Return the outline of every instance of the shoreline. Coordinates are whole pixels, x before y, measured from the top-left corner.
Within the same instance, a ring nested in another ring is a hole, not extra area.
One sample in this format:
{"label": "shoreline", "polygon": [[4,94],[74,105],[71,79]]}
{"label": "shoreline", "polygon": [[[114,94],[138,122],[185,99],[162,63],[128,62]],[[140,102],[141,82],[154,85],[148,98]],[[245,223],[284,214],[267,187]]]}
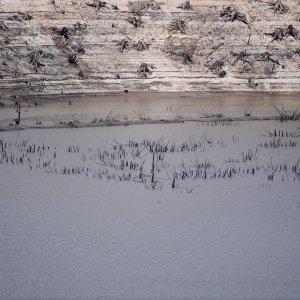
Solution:
{"label": "shoreline", "polygon": [[[150,124],[158,124],[192,122],[219,122],[242,121],[260,121],[280,119],[280,110],[285,111],[289,114],[295,114],[299,120],[300,93],[255,93],[243,92],[239,93],[233,92],[205,92],[201,93],[197,92],[166,93],[154,92],[148,93],[140,92],[132,92],[128,93],[78,97],[78,94],[72,98],[63,96],[55,99],[45,98],[35,102],[31,100],[27,102],[15,100],[5,107],[0,107],[0,131],[48,128],[78,128],[112,126],[124,126]],[[16,110],[19,104],[22,112],[20,126],[15,126]]]}
{"label": "shoreline", "polygon": [[38,125],[0,126],[0,132],[16,131],[36,129],[64,129],[68,128],[70,129],[93,128],[109,127],[128,126],[146,125],[169,124],[174,124],[191,122],[204,123],[217,123],[244,122],[263,121],[296,122],[300,122],[300,119],[294,120],[290,120],[282,121],[278,116],[270,117],[237,117],[229,118],[225,117],[205,118],[194,119],[196,118],[172,119],[148,120],[136,120],[126,121],[110,122],[106,122],[86,123],[82,122],[66,124],[40,125]]}
{"label": "shoreline", "polygon": [[147,99],[148,98],[156,97],[161,98],[182,98],[199,99],[199,100],[214,96],[219,97],[248,97],[278,97],[283,96],[291,98],[298,97],[300,98],[300,90],[286,91],[251,91],[243,90],[231,91],[227,90],[223,91],[222,90],[186,91],[168,91],[164,92],[160,91],[143,91],[135,90],[131,91],[129,90],[120,91],[112,92],[112,91],[100,93],[79,93],[44,95],[28,95],[5,98],[0,98],[0,108],[14,107],[14,103],[17,101],[23,104],[33,104],[37,102],[39,106],[48,103],[58,103],[72,101],[82,101],[83,98],[101,101],[101,99],[114,98],[128,97],[132,96],[135,97],[139,96]]}

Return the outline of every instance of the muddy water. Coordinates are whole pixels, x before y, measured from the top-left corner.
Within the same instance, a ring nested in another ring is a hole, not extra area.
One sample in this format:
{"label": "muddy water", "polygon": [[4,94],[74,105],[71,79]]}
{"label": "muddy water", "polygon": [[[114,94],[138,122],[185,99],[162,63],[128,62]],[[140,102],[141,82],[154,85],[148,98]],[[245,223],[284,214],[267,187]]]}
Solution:
{"label": "muddy water", "polygon": [[[274,106],[294,109],[300,107],[300,93],[296,94],[267,95],[263,94],[235,93],[236,94],[226,93],[146,93],[125,93],[121,95],[73,98],[70,106],[68,100],[54,101],[48,101],[40,105],[32,107],[24,107],[22,111],[22,120],[27,126],[39,120],[45,124],[52,124],[57,121],[68,121],[75,119],[84,122],[89,122],[96,118],[104,118],[110,115],[111,117],[119,115],[132,120],[143,118],[158,119],[193,118],[203,117],[209,114],[221,114],[227,117],[244,117],[245,111],[250,112],[252,116],[261,117],[271,117],[276,115]],[[16,117],[16,113],[15,108],[0,108],[0,125],[4,125],[9,122],[13,122]]]}

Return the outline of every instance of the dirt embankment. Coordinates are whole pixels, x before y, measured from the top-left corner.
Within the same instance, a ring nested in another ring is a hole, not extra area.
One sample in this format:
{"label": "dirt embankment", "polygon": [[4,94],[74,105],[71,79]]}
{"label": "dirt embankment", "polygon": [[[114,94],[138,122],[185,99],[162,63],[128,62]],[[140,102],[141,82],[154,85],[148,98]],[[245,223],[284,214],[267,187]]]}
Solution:
{"label": "dirt embankment", "polygon": [[105,3],[99,1],[63,0],[0,0],[0,83],[1,99],[27,98],[56,95],[91,94],[131,91],[220,91],[224,90],[243,91],[300,91],[300,0],[287,0],[268,2],[258,0],[240,1],[190,1],[191,6],[179,0],[162,2],[113,0]]}

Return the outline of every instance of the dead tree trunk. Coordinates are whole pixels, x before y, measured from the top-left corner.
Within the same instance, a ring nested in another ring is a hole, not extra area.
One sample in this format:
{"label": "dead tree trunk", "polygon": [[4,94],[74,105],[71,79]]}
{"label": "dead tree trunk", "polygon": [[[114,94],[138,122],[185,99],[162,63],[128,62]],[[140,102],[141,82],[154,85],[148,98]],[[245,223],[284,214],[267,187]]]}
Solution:
{"label": "dead tree trunk", "polygon": [[17,113],[17,118],[15,120],[15,124],[18,125],[20,124],[21,118],[21,107],[19,102],[18,107],[16,111]]}
{"label": "dead tree trunk", "polygon": [[172,185],[172,189],[176,188],[175,187],[175,174],[173,177]]}
{"label": "dead tree trunk", "polygon": [[151,184],[153,190],[155,187],[155,154],[153,150],[152,162],[151,173]]}

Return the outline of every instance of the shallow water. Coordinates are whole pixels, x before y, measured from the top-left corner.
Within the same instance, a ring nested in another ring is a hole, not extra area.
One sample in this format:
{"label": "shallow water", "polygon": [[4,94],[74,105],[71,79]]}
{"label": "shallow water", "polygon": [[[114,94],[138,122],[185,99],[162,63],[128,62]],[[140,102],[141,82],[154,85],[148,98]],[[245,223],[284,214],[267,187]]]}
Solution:
{"label": "shallow water", "polygon": [[[300,226],[299,179],[292,170],[292,165],[299,164],[300,122],[255,121],[251,122],[198,123],[188,122],[183,124],[145,125],[121,127],[47,129],[0,132],[0,137],[6,144],[5,157],[0,165],[1,208],[0,213],[0,281],[1,299],[192,299],[298,299],[300,292]],[[109,167],[94,157],[94,153],[114,153],[114,145],[127,144],[129,140],[140,142],[146,139],[172,141],[179,145],[192,138],[201,142],[201,148],[165,153],[166,169],[155,169],[155,180],[164,185],[152,187],[146,184],[150,179],[152,155],[143,149],[139,158],[126,146],[127,158],[137,162],[145,160],[143,176],[145,183],[128,180],[110,179],[104,174],[102,178],[93,176],[93,169],[109,169],[120,175],[128,169],[121,172],[113,166]],[[218,168],[241,168],[241,172],[236,176],[220,178],[178,178],[173,189],[171,185],[174,171],[182,170],[182,165],[193,167],[193,162],[209,160]],[[84,167],[84,172],[77,175],[61,173],[61,167]],[[275,131],[282,144],[270,148],[259,145],[274,139]],[[243,154],[257,148],[257,154],[254,160],[241,161]],[[80,151],[69,151],[71,146],[79,147]],[[274,180],[267,179],[275,168]],[[284,146],[291,140],[297,143],[292,146]],[[255,167],[255,175],[246,172]],[[231,157],[240,161],[227,162]],[[285,167],[276,170],[277,163]],[[56,167],[59,173],[48,171]],[[24,155],[23,164],[18,160]],[[34,143],[36,148],[28,150]]]}
{"label": "shallow water", "polygon": [[[69,121],[75,119],[84,122],[89,122],[96,118],[105,118],[111,113],[112,116],[123,116],[131,120],[145,118],[150,118],[154,120],[161,119],[188,118],[196,118],[203,117],[208,114],[221,114],[227,117],[243,117],[246,111],[257,117],[271,117],[277,114],[273,106],[295,109],[300,107],[300,94],[291,94],[274,95],[235,93],[236,94],[224,93],[183,93],[173,94],[167,93],[159,94],[149,93],[145,94],[141,93],[129,93],[115,96],[103,96],[74,98],[70,106],[67,100],[60,101],[48,102],[36,107],[25,107],[22,111],[22,122],[27,125],[33,124],[38,120],[42,121],[44,125],[50,125],[57,121]],[[0,108],[0,124],[3,125],[13,121],[16,116],[16,112],[14,108]]]}
{"label": "shallow water", "polygon": [[[297,177],[291,170],[292,166],[300,163],[299,147],[300,141],[300,121],[281,122],[272,120],[266,121],[240,122],[236,121],[204,122],[186,122],[182,124],[159,124],[115,127],[56,129],[31,129],[23,131],[7,132],[0,133],[0,143],[12,143],[3,157],[4,151],[0,157],[0,165],[9,163],[18,165],[18,161],[11,161],[11,157],[17,159],[20,155],[20,151],[30,158],[30,166],[26,163],[19,164],[26,168],[59,174],[63,168],[76,168],[81,175],[93,177],[98,171],[109,171],[109,177],[129,175],[134,178],[139,175],[140,167],[142,167],[146,179],[149,180],[152,160],[153,147],[158,147],[155,156],[155,161],[162,167],[158,168],[159,177],[169,185],[175,171],[179,178],[184,168],[194,170],[191,174],[195,174],[195,166],[199,163],[208,162],[213,166],[206,170],[209,177],[220,170],[226,180],[228,175],[226,170],[234,172],[235,177],[243,177],[250,172],[254,172],[255,176],[267,181],[268,174],[276,173],[275,179],[296,181]],[[192,178],[184,178],[180,184],[193,187],[198,184]],[[126,162],[136,164],[137,168],[117,167]],[[254,157],[243,161],[243,157],[250,153]],[[288,170],[275,170],[276,166],[288,167]],[[45,147],[43,154],[37,151],[38,147]],[[91,170],[79,172],[78,167]],[[31,151],[34,144],[35,152]],[[161,149],[167,147],[166,151]],[[249,179],[253,180],[253,175]],[[139,155],[135,156],[136,151]]]}

